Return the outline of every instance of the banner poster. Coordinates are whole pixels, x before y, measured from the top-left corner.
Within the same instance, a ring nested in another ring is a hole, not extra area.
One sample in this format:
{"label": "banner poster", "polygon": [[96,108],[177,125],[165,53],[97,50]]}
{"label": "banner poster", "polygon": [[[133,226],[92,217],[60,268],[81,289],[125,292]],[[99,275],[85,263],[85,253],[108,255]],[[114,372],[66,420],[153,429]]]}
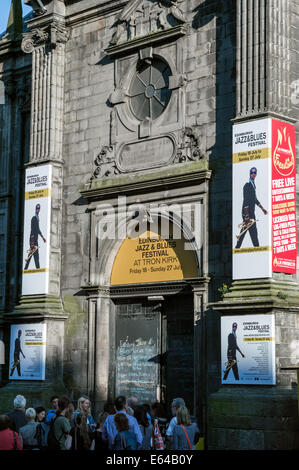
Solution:
{"label": "banner poster", "polygon": [[256,315],[232,316],[226,316],[221,318],[221,384],[260,385],[275,385],[276,381],[275,360],[275,318],[273,314],[260,314]]}
{"label": "banner poster", "polygon": [[233,131],[233,218],[232,222],[233,230],[233,244],[232,248],[233,258],[233,279],[247,279],[272,277],[272,272],[296,273],[296,260],[297,252],[295,200],[296,176],[295,143],[295,134],[293,125],[267,118],[234,125]]}
{"label": "banner poster", "polygon": [[33,324],[23,324],[11,325],[10,330],[10,351],[9,374],[9,380],[45,380],[46,345],[46,324],[42,323],[38,324],[31,323]]}
{"label": "banner poster", "polygon": [[47,294],[48,292],[50,232],[51,204],[51,179],[52,169],[51,165],[43,165],[26,169],[25,194],[24,225],[23,251],[22,290],[22,295],[26,295]]}

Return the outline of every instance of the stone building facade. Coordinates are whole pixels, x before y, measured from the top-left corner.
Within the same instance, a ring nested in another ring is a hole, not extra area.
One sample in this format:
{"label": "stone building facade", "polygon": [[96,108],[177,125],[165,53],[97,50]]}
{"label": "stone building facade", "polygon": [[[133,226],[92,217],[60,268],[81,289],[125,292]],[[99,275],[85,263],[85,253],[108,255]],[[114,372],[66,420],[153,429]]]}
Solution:
{"label": "stone building facade", "polygon": [[[20,20],[20,2],[13,0],[9,27],[0,42],[0,82],[4,98],[0,105],[0,337],[6,345],[6,365],[1,366],[1,410],[6,410],[16,393],[23,393],[33,405],[47,402],[52,393],[66,393],[74,401],[82,395],[88,395],[97,411],[118,393],[135,394],[143,400],[155,398],[170,404],[175,396],[184,396],[191,413],[198,418],[209,449],[299,449],[296,372],[282,368],[298,364],[299,346],[298,280],[296,275],[274,273],[272,278],[232,282],[231,240],[232,226],[232,123],[265,117],[274,117],[297,126],[298,106],[298,82],[299,0],[162,0],[80,0],[26,0],[33,10],[25,25]],[[276,386],[221,385],[220,317],[231,314],[273,313],[275,317]],[[48,293],[39,295],[21,295],[25,169],[38,167],[51,164],[52,172]],[[147,238],[152,222],[159,236],[166,221],[172,233],[177,229],[190,248],[186,256],[177,245],[174,250],[182,268],[177,275],[151,270],[155,263],[143,262],[148,271],[138,272],[139,258],[129,275],[123,271],[132,249],[127,237],[111,236],[106,227],[114,228],[112,215],[119,231],[126,234],[134,221],[145,224],[140,249],[146,251]],[[8,361],[11,324],[43,323],[47,325],[46,379],[36,382],[9,380]],[[141,360],[147,350],[152,356],[152,362]],[[219,292],[224,283],[231,287],[221,296]],[[131,351],[130,362],[123,359]],[[174,207],[183,215],[177,218]]]}

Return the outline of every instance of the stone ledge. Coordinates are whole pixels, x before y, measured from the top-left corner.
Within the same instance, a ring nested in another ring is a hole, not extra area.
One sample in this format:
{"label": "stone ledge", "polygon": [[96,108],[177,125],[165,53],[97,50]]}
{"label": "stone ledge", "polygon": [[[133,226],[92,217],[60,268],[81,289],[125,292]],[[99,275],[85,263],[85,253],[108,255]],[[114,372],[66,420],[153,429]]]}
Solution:
{"label": "stone ledge", "polygon": [[3,313],[3,320],[10,323],[22,320],[37,320],[50,319],[65,320],[68,318],[68,314],[63,310],[61,299],[55,296],[45,295],[40,296],[25,296],[21,297],[19,305],[16,306],[13,312]]}
{"label": "stone ledge", "polygon": [[110,195],[124,193],[131,191],[150,189],[189,182],[196,181],[203,181],[211,178],[211,170],[208,169],[208,162],[205,158],[197,162],[182,164],[176,164],[163,169],[152,170],[151,172],[135,173],[129,173],[99,180],[95,180],[90,183],[84,183],[80,186],[79,191],[82,195],[88,199],[103,195]]}

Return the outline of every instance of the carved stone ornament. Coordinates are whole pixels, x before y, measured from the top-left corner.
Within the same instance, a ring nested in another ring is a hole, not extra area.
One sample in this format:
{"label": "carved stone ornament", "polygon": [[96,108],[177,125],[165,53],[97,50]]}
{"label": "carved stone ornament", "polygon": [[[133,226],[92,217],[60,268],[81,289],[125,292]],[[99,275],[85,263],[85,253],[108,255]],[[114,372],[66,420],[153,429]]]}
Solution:
{"label": "carved stone ornament", "polygon": [[35,48],[40,46],[44,44],[48,41],[49,37],[49,33],[45,30],[40,29],[36,29],[28,33],[24,33],[23,38],[21,45],[21,48],[23,52],[29,54],[33,52]]}
{"label": "carved stone ornament", "polygon": [[24,111],[28,109],[30,109],[31,103],[31,82],[29,77],[29,79],[25,77],[21,77],[17,83],[16,92],[17,100],[17,104],[20,111]]}
{"label": "carved stone ornament", "polygon": [[[123,40],[130,40],[143,35],[150,34],[159,30],[164,30],[173,26],[173,23],[181,24],[186,22],[184,14],[179,5],[184,0],[163,0],[151,2],[147,0],[130,0],[119,15],[116,22],[116,30],[113,35],[110,42],[111,45],[117,45],[123,38],[122,37],[125,32],[127,32],[127,36]],[[169,14],[172,18],[172,24],[169,20]]]}
{"label": "carved stone ornament", "polygon": [[35,17],[36,16],[39,16],[44,14],[48,11],[47,10],[43,4],[42,0],[24,0],[24,4],[31,6],[34,12]]}
{"label": "carved stone ornament", "polygon": [[116,165],[115,159],[114,150],[113,146],[103,146],[99,154],[95,160],[96,169],[93,173],[92,177],[90,179],[90,183],[94,180],[119,174],[119,171]]}
{"label": "carved stone ornament", "polygon": [[56,22],[51,24],[50,26],[45,29],[35,29],[27,33],[23,33],[23,39],[21,45],[23,52],[30,54],[35,48],[43,45],[49,42],[52,47],[56,47],[56,43],[66,43],[69,38],[69,30],[62,25]]}
{"label": "carved stone ornament", "polygon": [[191,161],[196,161],[201,160],[204,156],[200,148],[200,139],[194,129],[188,127],[183,130],[181,134],[181,140],[178,146],[177,154],[176,156],[175,163],[181,163]]}

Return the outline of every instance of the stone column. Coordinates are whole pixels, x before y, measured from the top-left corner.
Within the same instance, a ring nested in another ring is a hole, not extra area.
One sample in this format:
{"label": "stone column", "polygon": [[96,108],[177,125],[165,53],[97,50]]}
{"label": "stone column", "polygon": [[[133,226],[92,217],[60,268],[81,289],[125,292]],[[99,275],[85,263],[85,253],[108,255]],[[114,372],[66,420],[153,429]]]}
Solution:
{"label": "stone column", "polygon": [[[274,314],[275,322],[276,386],[267,386],[223,385],[209,397],[209,433],[208,437],[209,449],[252,450],[278,450],[297,449],[299,444],[298,438],[299,432],[297,411],[296,372],[285,368],[298,362],[299,332],[299,306],[298,283],[293,275],[274,272],[271,278],[263,279],[237,280],[233,282],[229,290],[223,297],[222,301],[215,303],[212,307],[222,315]],[[293,1],[277,0],[238,0],[236,13],[237,29],[237,51],[236,62],[237,78],[236,101],[237,105],[235,122],[255,120],[262,117],[271,117],[294,123],[291,99],[291,36],[290,13]],[[223,366],[219,365],[219,374],[223,373]]]}
{"label": "stone column", "polygon": [[[32,86],[29,166],[37,167],[44,164],[52,164],[50,242],[49,269],[49,291],[47,295],[22,296],[19,303],[14,312],[3,315],[7,324],[14,323],[47,323],[46,379],[43,384],[31,383],[30,394],[39,393],[43,390],[49,395],[54,391],[58,393],[64,390],[63,381],[64,325],[67,315],[64,311],[60,296],[62,211],[63,167],[62,145],[63,135],[64,70],[65,52],[65,45],[69,35],[64,23],[64,18],[61,9],[65,5],[54,0],[47,16],[38,16],[28,22],[29,32],[24,34],[21,46],[24,53],[32,55]],[[9,384],[8,389],[17,388],[18,384]],[[55,12],[56,7],[61,10]]]}

